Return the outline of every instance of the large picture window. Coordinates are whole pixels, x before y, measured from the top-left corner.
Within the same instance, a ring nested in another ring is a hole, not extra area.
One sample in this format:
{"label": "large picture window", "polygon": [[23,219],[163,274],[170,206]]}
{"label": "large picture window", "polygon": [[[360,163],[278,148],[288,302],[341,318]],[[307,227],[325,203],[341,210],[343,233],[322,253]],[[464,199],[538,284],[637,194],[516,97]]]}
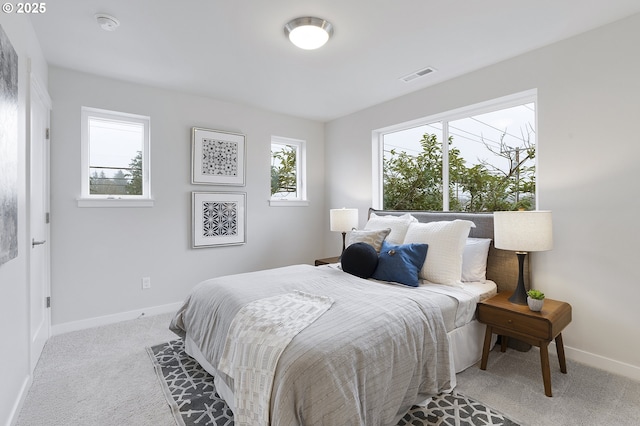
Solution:
{"label": "large picture window", "polygon": [[82,194],[81,201],[118,200],[133,201],[150,200],[149,145],[149,117],[105,110],[82,107]]}
{"label": "large picture window", "polygon": [[536,135],[535,94],[529,93],[450,112],[378,131],[377,135],[380,172],[378,186],[380,207],[390,210],[435,210],[476,212],[519,209],[532,210],[536,208],[535,178],[536,164]]}

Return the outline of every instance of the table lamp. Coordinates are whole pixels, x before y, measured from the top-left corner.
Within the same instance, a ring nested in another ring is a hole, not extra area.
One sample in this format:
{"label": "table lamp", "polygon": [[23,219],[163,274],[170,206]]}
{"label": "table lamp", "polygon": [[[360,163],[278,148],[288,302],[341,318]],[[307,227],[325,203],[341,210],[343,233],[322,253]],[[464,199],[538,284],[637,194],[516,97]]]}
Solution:
{"label": "table lamp", "polygon": [[345,242],[346,232],[350,231],[358,226],[358,209],[351,209],[343,208],[341,209],[330,209],[330,230],[336,232],[341,232],[343,243],[342,250],[344,253],[345,247]]}
{"label": "table lamp", "polygon": [[494,213],[494,244],[497,249],[501,249],[515,251],[518,257],[519,267],[519,274],[517,286],[509,301],[516,304],[527,304],[527,295],[525,290],[523,269],[525,256],[529,252],[550,250],[553,246],[552,229],[552,215],[550,211],[500,211]]}

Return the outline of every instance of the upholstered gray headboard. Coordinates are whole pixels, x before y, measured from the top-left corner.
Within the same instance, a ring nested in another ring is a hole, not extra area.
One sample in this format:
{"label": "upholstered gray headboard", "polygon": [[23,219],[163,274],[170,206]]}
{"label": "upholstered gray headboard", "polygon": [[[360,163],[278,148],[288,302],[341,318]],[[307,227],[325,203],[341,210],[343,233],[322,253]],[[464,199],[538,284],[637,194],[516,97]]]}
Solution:
{"label": "upholstered gray headboard", "polygon": [[[394,211],[376,210],[370,208],[368,217],[372,212],[378,215],[392,215],[397,216],[408,213],[415,217],[419,222],[448,221],[459,219],[472,221],[476,226],[470,230],[470,237],[481,238],[494,238],[493,213],[440,212],[422,211]],[[487,279],[494,281],[497,284],[499,292],[506,291],[511,293],[515,289],[518,279],[518,262],[516,252],[496,249],[492,241],[489,251],[487,269]],[[525,282],[529,282],[528,277],[529,273],[528,262],[525,262],[524,268]]]}

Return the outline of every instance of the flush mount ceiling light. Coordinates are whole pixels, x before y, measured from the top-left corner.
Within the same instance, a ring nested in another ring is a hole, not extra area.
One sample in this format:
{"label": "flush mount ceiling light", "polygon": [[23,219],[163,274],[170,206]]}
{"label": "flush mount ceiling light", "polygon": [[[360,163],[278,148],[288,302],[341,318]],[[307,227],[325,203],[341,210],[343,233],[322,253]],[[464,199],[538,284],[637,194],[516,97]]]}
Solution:
{"label": "flush mount ceiling light", "polygon": [[333,25],[329,22],[323,19],[315,17],[301,17],[292,20],[285,25],[284,32],[291,42],[298,47],[307,50],[311,50],[316,49],[324,45],[333,34]]}
{"label": "flush mount ceiling light", "polygon": [[115,31],[119,27],[120,23],[118,19],[110,15],[104,14],[96,14],[95,17],[96,20],[102,29],[106,31]]}

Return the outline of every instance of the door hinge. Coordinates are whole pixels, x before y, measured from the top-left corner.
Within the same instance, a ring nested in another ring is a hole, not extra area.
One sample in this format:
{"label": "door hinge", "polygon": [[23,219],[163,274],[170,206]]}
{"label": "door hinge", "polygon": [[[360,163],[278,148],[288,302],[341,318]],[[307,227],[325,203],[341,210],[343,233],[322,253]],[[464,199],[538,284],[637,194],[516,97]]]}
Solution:
{"label": "door hinge", "polygon": [[50,129],[48,128],[46,128],[45,137],[48,141],[50,138]]}
{"label": "door hinge", "polygon": [[45,223],[48,224],[50,223],[50,214],[48,211],[45,215]]}
{"label": "door hinge", "polygon": [[49,296],[50,297],[46,297],[46,308],[50,308],[51,306],[51,297]]}

